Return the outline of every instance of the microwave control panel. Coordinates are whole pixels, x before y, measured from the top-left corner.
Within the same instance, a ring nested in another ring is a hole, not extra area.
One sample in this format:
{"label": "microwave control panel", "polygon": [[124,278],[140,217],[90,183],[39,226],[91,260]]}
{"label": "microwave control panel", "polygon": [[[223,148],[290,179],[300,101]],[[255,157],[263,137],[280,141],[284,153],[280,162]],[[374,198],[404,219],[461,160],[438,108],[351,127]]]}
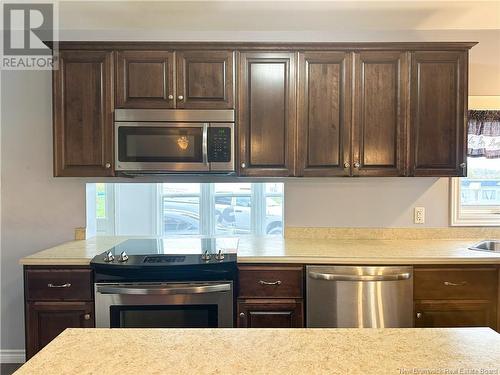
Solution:
{"label": "microwave control panel", "polygon": [[208,162],[231,162],[231,128],[227,127],[209,127],[208,130]]}

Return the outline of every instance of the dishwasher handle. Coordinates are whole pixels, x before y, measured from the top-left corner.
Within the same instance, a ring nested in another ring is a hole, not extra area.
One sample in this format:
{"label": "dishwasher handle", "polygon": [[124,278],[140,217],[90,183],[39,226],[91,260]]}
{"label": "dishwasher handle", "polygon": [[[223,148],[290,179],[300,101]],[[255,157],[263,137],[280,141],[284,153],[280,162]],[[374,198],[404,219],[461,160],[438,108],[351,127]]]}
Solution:
{"label": "dishwasher handle", "polygon": [[389,281],[406,280],[411,278],[411,273],[407,272],[379,275],[359,275],[336,273],[327,273],[311,271],[308,274],[311,278],[319,280],[338,281]]}

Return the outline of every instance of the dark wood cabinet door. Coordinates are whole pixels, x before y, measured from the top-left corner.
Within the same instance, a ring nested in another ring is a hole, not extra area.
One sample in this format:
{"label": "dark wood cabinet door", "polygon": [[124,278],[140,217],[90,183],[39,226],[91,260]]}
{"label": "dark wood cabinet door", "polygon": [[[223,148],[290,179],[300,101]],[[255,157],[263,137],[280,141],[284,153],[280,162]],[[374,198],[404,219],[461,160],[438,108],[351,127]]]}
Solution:
{"label": "dark wood cabinet door", "polygon": [[240,174],[246,176],[292,176],[294,172],[295,133],[296,111],[295,79],[296,71],[295,54],[287,52],[245,52],[240,54],[239,81],[239,114]]}
{"label": "dark wood cabinet door", "polygon": [[60,54],[59,69],[53,72],[53,107],[54,129],[54,176],[73,176],[84,177],[113,176],[113,65],[112,52],[106,51],[92,51],[62,50]]}
{"label": "dark wood cabinet door", "polygon": [[238,302],[238,328],[299,328],[304,327],[303,316],[303,304],[302,300],[285,299],[281,300],[258,299],[252,300],[242,300]]}
{"label": "dark wood cabinet door", "polygon": [[233,94],[234,90],[233,80],[234,74],[234,52],[230,51],[207,51],[180,51],[176,53],[177,57],[177,63],[176,67],[177,73],[177,108],[194,108],[199,109],[203,108],[212,109],[230,109],[234,108]]}
{"label": "dark wood cabinet door", "polygon": [[26,334],[26,353],[27,359],[29,359],[63,331],[67,328],[90,328],[95,326],[94,321],[93,302],[28,302],[26,306],[27,329]]}
{"label": "dark wood cabinet door", "polygon": [[368,51],[354,54],[354,71],[353,120],[353,155],[352,170],[354,176],[405,176],[405,146],[408,91],[408,72],[407,53],[398,51]]}
{"label": "dark wood cabinet door", "polygon": [[415,326],[419,328],[460,327],[490,327],[496,330],[496,310],[495,305],[492,301],[484,300],[431,300],[427,301],[417,301],[415,304]]}
{"label": "dark wood cabinet door", "polygon": [[463,176],[465,173],[467,100],[468,91],[467,86],[467,52],[442,51],[413,52],[411,66],[411,82],[410,109],[411,115],[410,132],[410,173],[415,176]]}
{"label": "dark wood cabinet door", "polygon": [[341,176],[350,174],[351,116],[350,106],[351,92],[351,54],[343,52],[305,52],[299,54],[298,134],[297,151],[297,175],[302,176]]}
{"label": "dark wood cabinet door", "polygon": [[119,51],[116,56],[116,107],[121,108],[174,108],[175,101],[174,82],[174,53],[166,51]]}

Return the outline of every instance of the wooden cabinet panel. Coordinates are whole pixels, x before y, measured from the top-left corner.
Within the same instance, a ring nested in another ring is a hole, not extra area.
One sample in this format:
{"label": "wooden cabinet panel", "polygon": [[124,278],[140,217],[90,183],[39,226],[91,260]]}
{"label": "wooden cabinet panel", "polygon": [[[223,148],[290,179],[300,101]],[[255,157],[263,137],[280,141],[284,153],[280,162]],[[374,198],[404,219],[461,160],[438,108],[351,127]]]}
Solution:
{"label": "wooden cabinet panel", "polygon": [[302,298],[303,294],[303,267],[289,266],[284,267],[278,266],[239,266],[239,297],[246,298],[264,297],[279,298]]}
{"label": "wooden cabinet panel", "polygon": [[296,111],[295,90],[295,54],[287,52],[245,52],[240,54],[239,97],[239,131],[240,153],[240,174],[246,176],[290,176],[294,174],[295,126]]}
{"label": "wooden cabinet panel", "polygon": [[60,52],[59,69],[53,72],[54,151],[54,176],[113,176],[113,65],[112,52],[106,51],[64,51]]}
{"label": "wooden cabinet panel", "polygon": [[27,359],[29,359],[63,331],[67,328],[89,328],[94,327],[94,323],[93,302],[28,302],[26,306],[27,311],[26,352]]}
{"label": "wooden cabinet panel", "polygon": [[444,52],[432,51],[425,51],[412,53],[411,84],[411,101],[410,172],[414,176],[463,176],[465,172],[465,160],[466,142],[465,138],[467,111],[467,52],[460,52],[448,51]]}
{"label": "wooden cabinet panel", "polygon": [[460,327],[490,327],[496,330],[496,324],[495,305],[490,301],[473,300],[469,301],[461,300],[436,300],[432,301],[417,301],[415,304],[415,326],[419,328]]}
{"label": "wooden cabinet panel", "polygon": [[49,301],[50,300],[93,300],[92,290],[93,286],[92,273],[91,269],[29,269],[25,271],[26,293],[26,298],[29,300]]}
{"label": "wooden cabinet panel", "polygon": [[166,51],[119,51],[116,57],[116,106],[120,108],[173,108],[175,103],[174,80],[174,53]]}
{"label": "wooden cabinet panel", "polygon": [[233,78],[234,74],[233,67],[234,53],[231,51],[181,51],[177,52],[177,108],[208,108],[229,109],[234,108],[233,95]]}
{"label": "wooden cabinet panel", "polygon": [[242,300],[238,302],[238,319],[237,328],[300,328],[304,326],[303,317],[303,302],[300,300],[287,299],[283,300],[258,299],[254,300]]}
{"label": "wooden cabinet panel", "polygon": [[355,91],[353,97],[354,101],[353,148],[353,175],[370,176],[403,176],[405,172],[405,136],[406,112],[408,96],[408,66],[406,53],[398,51],[368,51],[354,54],[355,73],[354,82]]}
{"label": "wooden cabinet panel", "polygon": [[497,270],[493,267],[469,268],[448,268],[416,268],[414,271],[414,297],[416,300],[425,299],[437,299],[441,300],[446,299],[495,299],[497,291]]}
{"label": "wooden cabinet panel", "polygon": [[305,52],[299,54],[298,132],[297,153],[297,175],[302,176],[330,176],[349,175],[350,171],[349,165],[345,168],[344,163],[350,164],[351,143],[350,114],[351,84],[351,54],[344,52]]}

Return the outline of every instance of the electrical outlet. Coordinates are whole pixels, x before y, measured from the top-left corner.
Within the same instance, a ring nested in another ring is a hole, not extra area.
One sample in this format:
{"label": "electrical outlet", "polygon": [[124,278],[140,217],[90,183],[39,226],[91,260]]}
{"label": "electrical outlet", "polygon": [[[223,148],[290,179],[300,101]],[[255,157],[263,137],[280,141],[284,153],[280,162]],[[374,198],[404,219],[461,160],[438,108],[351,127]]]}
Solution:
{"label": "electrical outlet", "polygon": [[414,223],[417,224],[424,224],[425,222],[425,208],[423,207],[415,207],[414,212]]}

